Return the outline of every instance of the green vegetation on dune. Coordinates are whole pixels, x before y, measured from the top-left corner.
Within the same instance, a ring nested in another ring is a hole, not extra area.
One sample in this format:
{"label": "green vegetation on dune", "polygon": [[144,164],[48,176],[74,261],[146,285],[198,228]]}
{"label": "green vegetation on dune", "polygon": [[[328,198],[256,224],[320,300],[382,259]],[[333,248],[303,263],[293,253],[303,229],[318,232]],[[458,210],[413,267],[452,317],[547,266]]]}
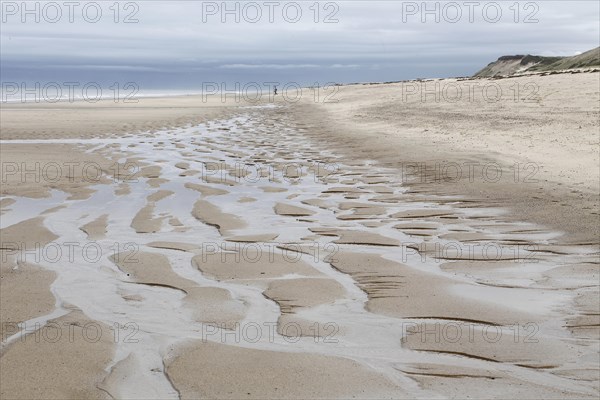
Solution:
{"label": "green vegetation on dune", "polygon": [[518,73],[555,71],[581,68],[600,67],[600,47],[575,56],[563,57],[549,57],[530,55],[524,55],[502,56],[496,61],[489,64],[473,76],[478,77],[510,76]]}
{"label": "green vegetation on dune", "polygon": [[576,56],[561,58],[543,68],[539,68],[536,66],[531,69],[533,71],[552,71],[568,69],[581,68],[600,66],[600,47],[596,48]]}
{"label": "green vegetation on dune", "polygon": [[543,68],[548,66],[563,59],[563,57],[549,57],[537,56],[527,55],[522,59],[521,64],[524,65],[531,63],[536,63],[535,67],[528,68],[531,70],[538,67]]}

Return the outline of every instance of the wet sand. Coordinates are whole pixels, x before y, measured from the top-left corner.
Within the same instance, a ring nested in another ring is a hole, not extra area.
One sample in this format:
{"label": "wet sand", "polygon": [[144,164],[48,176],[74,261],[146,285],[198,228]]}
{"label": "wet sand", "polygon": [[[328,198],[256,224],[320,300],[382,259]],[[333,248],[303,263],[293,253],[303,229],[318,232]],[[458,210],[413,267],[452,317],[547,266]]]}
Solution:
{"label": "wet sand", "polygon": [[[337,103],[316,104],[305,99],[295,104],[197,104],[198,98],[145,99],[134,109],[75,107],[32,105],[3,107],[1,156],[15,169],[3,174],[1,235],[2,239],[2,398],[463,398],[469,396],[485,398],[598,398],[600,328],[597,219],[598,213],[598,84],[600,73],[526,78],[538,83],[540,98],[533,105],[510,101],[489,103],[400,101],[397,84],[341,87]],[[504,179],[436,179],[434,166],[422,173],[413,167],[415,163],[493,163],[507,172],[512,164],[539,163],[535,183]],[[32,175],[21,174],[22,162],[41,165]],[[83,126],[65,117],[76,114],[88,122]],[[49,175],[56,163],[65,175]],[[32,121],[41,116],[47,118],[43,128]],[[95,174],[83,164],[93,163]]]}

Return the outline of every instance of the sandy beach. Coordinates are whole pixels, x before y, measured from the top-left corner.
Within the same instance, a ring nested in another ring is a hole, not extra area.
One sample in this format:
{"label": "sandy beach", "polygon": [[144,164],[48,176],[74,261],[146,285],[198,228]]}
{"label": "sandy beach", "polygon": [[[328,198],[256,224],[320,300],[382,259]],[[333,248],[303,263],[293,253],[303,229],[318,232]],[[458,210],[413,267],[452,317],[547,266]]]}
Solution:
{"label": "sandy beach", "polygon": [[97,103],[1,104],[0,322],[2,327],[0,358],[0,399],[158,398],[163,399],[415,399],[450,398],[597,399],[600,394],[598,353],[600,342],[600,71],[583,73],[539,74],[500,79],[449,79],[341,86],[327,102],[307,94],[294,103],[281,96],[255,103],[202,96],[143,98],[134,104]]}

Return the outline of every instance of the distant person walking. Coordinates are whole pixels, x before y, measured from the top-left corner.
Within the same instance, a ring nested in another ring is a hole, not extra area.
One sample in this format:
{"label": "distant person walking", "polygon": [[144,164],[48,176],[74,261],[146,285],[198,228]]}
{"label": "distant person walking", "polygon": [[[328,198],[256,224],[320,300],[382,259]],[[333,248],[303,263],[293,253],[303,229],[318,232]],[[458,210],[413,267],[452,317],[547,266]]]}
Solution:
{"label": "distant person walking", "polygon": [[274,88],[274,96],[276,96],[278,92],[276,85]]}

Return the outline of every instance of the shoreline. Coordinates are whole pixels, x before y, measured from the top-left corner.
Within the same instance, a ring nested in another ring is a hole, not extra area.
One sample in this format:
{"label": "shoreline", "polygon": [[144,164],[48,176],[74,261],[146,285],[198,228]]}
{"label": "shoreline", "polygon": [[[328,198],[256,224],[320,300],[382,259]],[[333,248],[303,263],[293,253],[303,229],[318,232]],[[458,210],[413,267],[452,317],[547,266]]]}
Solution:
{"label": "shoreline", "polygon": [[[546,118],[545,140],[538,141],[534,159],[516,158],[520,142],[487,156],[482,145],[494,146],[498,131],[480,129],[503,125],[503,113],[511,113],[510,103],[483,104],[488,112],[471,119],[469,113],[481,105],[410,103],[398,105],[396,85],[340,90],[340,103],[315,104],[307,99],[293,106],[276,100],[275,106],[192,105],[179,98],[165,114],[154,115],[154,109],[105,113],[85,107],[75,120],[65,120],[65,113],[48,113],[45,128],[34,121],[48,109],[27,110],[32,117],[22,121],[13,112],[10,130],[3,130],[0,152],[8,163],[95,164],[102,178],[87,181],[85,169],[75,168],[56,181],[42,175],[41,182],[24,182],[18,173],[4,174],[2,187],[3,241],[16,241],[28,232],[26,221],[37,216],[35,232],[53,243],[95,244],[101,253],[97,260],[76,251],[74,260],[51,261],[43,257],[37,265],[54,274],[24,285],[41,293],[39,306],[49,307],[48,289],[56,298],[56,309],[71,310],[63,319],[76,326],[94,323],[109,334],[100,342],[61,343],[59,355],[47,341],[8,344],[0,360],[33,359],[41,350],[51,358],[86,354],[91,360],[60,371],[80,383],[86,396],[193,397],[208,393],[217,398],[391,397],[398,398],[430,397],[446,393],[490,395],[490,387],[524,397],[595,398],[599,384],[588,378],[598,371],[594,358],[599,343],[597,293],[597,241],[592,217],[598,206],[593,184],[583,199],[567,183],[573,177],[590,183],[599,176],[596,170],[570,172],[569,176],[556,175],[565,165],[555,158],[538,176],[544,183],[515,182],[511,174],[498,182],[436,179],[437,163],[495,163],[505,170],[508,160],[536,162],[554,149],[551,134],[565,117]],[[237,324],[276,327],[267,337],[254,338],[229,332]],[[422,335],[438,326],[467,328],[477,335],[452,338]],[[53,384],[48,366],[17,373],[39,381],[39,388]],[[113,340],[114,326],[137,326],[136,342]],[[527,118],[516,128],[502,130],[505,139],[518,138],[524,128],[536,126],[540,120]],[[597,128],[597,106],[588,111],[587,98],[577,106],[588,112],[584,132]],[[496,259],[480,252],[467,256],[461,251],[489,246],[502,250]],[[537,346],[525,341],[529,332],[513,329],[529,324],[536,328]],[[567,155],[588,143],[580,140],[569,146],[557,145]],[[2,271],[15,276],[21,273],[12,258]],[[19,132],[36,143],[9,143]],[[10,323],[38,317],[27,309]],[[429,165],[415,181],[414,162]],[[56,135],[82,144],[48,143]],[[499,343],[486,339],[490,328],[501,334]],[[131,243],[137,244],[136,261],[128,262]],[[15,292],[13,301],[25,302],[27,290]],[[464,127],[460,132],[447,139],[452,123]],[[13,384],[6,395],[29,394]],[[130,163],[137,167],[132,180],[130,170],[113,168]],[[288,326],[299,326],[303,335],[289,335]],[[1,255],[23,256],[3,245]],[[581,152],[580,162],[589,163],[595,155]],[[84,139],[94,135],[106,138],[92,144]],[[554,195],[573,210],[553,204]],[[549,82],[560,86],[566,83],[554,75]],[[72,385],[56,397],[72,396]],[[3,378],[16,380],[3,365]],[[264,248],[279,250],[274,255],[259,252]],[[332,323],[336,342],[328,342]],[[165,97],[149,103],[156,104],[173,100]],[[600,81],[600,73],[583,78]],[[553,107],[543,99],[536,107]],[[252,372],[258,359],[262,373]],[[566,92],[580,88],[571,81]],[[224,371],[236,377],[233,386]],[[431,125],[434,119],[450,125]],[[469,142],[479,133],[478,143]]]}

